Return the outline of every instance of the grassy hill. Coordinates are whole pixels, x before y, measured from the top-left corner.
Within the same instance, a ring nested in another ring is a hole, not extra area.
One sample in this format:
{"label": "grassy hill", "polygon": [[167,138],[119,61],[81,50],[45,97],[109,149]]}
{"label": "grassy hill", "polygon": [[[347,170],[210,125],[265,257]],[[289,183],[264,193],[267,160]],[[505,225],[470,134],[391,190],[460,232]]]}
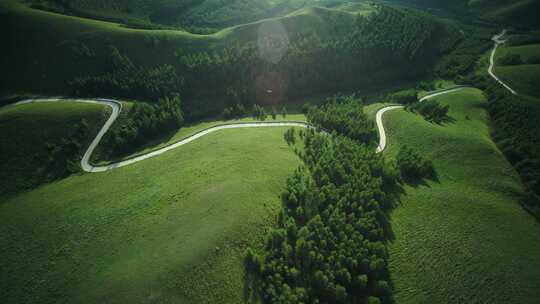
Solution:
{"label": "grassy hill", "polygon": [[540,22],[537,17],[537,12],[540,8],[540,1],[536,0],[457,0],[453,1],[437,0],[409,0],[399,1],[395,2],[407,3],[411,3],[428,8],[432,8],[449,10],[460,14],[467,13],[471,13],[483,19],[493,22],[510,25],[532,27],[536,28],[540,26]]}
{"label": "grassy hill", "polygon": [[[220,112],[225,104],[241,101],[248,104],[265,100],[268,89],[274,90],[277,99],[286,100],[295,94],[304,96],[318,93],[360,89],[370,86],[418,77],[428,71],[437,57],[450,49],[460,38],[458,30],[449,24],[419,13],[369,4],[336,6],[332,8],[312,7],[299,10],[282,17],[234,26],[209,35],[195,35],[184,31],[162,30],[136,30],[113,23],[81,18],[32,9],[16,0],[7,0],[0,3],[1,21],[8,47],[2,49],[2,65],[13,73],[0,75],[4,85],[1,94],[29,93],[102,96],[140,99],[157,99],[154,88],[151,94],[139,94],[123,83],[127,78],[138,89],[145,84],[154,84],[159,89],[173,72],[177,80],[165,93],[181,92],[188,115],[192,112]],[[284,56],[278,64],[269,65],[259,46],[265,39],[287,41]],[[111,50],[130,60],[130,70],[118,65],[111,56]],[[113,89],[102,88],[116,84],[127,89],[120,94]],[[266,33],[264,28],[279,31]],[[210,83],[214,90],[207,90]],[[170,74],[161,74],[165,69]]]}
{"label": "grassy hill", "polygon": [[77,175],[11,198],[0,205],[0,246],[3,250],[0,266],[4,275],[0,283],[0,297],[3,303],[31,302],[36,303],[95,303],[99,302],[116,303],[164,302],[185,303],[240,303],[242,299],[243,273],[242,256],[246,246],[258,247],[263,242],[260,238],[266,228],[273,224],[280,205],[279,195],[289,174],[299,164],[299,160],[283,139],[285,128],[224,130],[204,137],[184,147],[134,165],[101,174]]}
{"label": "grassy hill", "polygon": [[426,122],[421,116],[400,110],[387,113],[385,117],[389,143],[385,156],[392,159],[402,145],[416,148],[421,153],[432,160],[438,176],[438,180],[414,187],[406,186],[401,205],[392,212],[391,223],[396,238],[390,247],[390,271],[395,287],[396,303],[534,303],[540,296],[538,288],[540,281],[540,224],[519,205],[523,191],[517,175],[490,138],[485,97],[480,90],[468,89],[463,91],[437,97],[436,101],[450,106],[450,116],[454,122],[437,125]]}
{"label": "grassy hill", "polygon": [[273,0],[256,0],[252,1],[238,0],[228,1],[226,6],[220,0],[190,0],[186,1],[154,0],[116,0],[112,1],[94,0],[77,0],[73,1],[51,0],[32,0],[28,2],[33,7],[65,14],[121,23],[125,23],[129,26],[156,27],[165,26],[179,27],[199,31],[209,30],[214,32],[218,29],[271,17],[283,15],[313,3],[322,4],[335,1]]}
{"label": "grassy hill", "polygon": [[[79,143],[86,148],[111,111],[100,105],[65,102],[41,103],[22,105],[15,107],[0,107],[0,146],[1,150],[0,157],[0,177],[2,181],[0,188],[0,197],[32,188],[56,177],[51,175],[55,163],[61,163],[62,159],[52,159],[53,147],[62,146],[64,139],[72,139],[77,136],[77,126],[83,120],[87,121],[88,129],[83,135],[84,139]],[[75,155],[80,159],[81,155]]]}
{"label": "grassy hill", "polygon": [[540,44],[526,44],[528,45],[509,46],[501,47],[496,56],[496,60],[500,61],[501,59],[509,56],[510,55],[519,56],[520,60],[519,64],[505,65],[497,64],[494,70],[497,75],[506,82],[519,93],[535,97],[540,99]]}

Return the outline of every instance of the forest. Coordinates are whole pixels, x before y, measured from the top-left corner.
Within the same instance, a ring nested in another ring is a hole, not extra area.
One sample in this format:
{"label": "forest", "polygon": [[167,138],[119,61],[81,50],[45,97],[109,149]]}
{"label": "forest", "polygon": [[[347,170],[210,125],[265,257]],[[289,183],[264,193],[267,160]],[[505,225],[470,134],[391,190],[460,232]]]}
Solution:
{"label": "forest", "polygon": [[100,159],[115,159],[129,154],[144,146],[149,140],[162,137],[164,133],[175,131],[184,125],[184,116],[181,107],[181,100],[179,95],[169,97],[161,98],[154,104],[139,102],[133,103],[121,121],[121,123],[114,124],[104,137],[103,142],[98,151]]}
{"label": "forest", "polygon": [[366,114],[363,113],[363,106],[358,99],[354,96],[348,96],[331,98],[323,105],[319,107],[311,107],[306,115],[309,122],[318,128],[330,132],[334,132],[341,134],[359,142],[368,144],[375,142],[377,136],[374,129],[374,125],[372,121],[368,120]]}
{"label": "forest", "polygon": [[525,97],[514,96],[503,89],[495,86],[491,86],[487,88],[487,92],[490,97],[490,101],[488,109],[494,126],[492,133],[492,137],[502,151],[519,173],[528,193],[523,201],[528,210],[538,218],[540,218],[540,124],[538,124],[538,117],[540,117],[540,106],[534,101],[529,100]]}
{"label": "forest", "polygon": [[[362,105],[353,95],[329,100],[325,105],[310,108],[308,118],[317,120],[317,126],[332,130],[332,135],[312,129],[298,132],[298,136],[304,148],[302,152],[297,152],[304,163],[288,178],[286,189],[282,195],[282,209],[278,218],[278,226],[269,232],[263,252],[247,249],[244,260],[246,279],[247,301],[270,303],[392,303],[392,293],[388,275],[386,242],[391,238],[388,219],[388,213],[397,201],[401,179],[397,165],[385,163],[380,155],[376,154],[371,144],[373,127],[365,115],[350,115],[354,113],[362,113]],[[403,175],[411,174],[420,179],[430,170],[430,163],[407,149],[399,159]],[[285,133],[284,139],[292,146],[297,142],[294,128]],[[338,123],[348,127],[337,128]]]}
{"label": "forest", "polygon": [[397,176],[388,174],[380,157],[376,155],[373,149],[343,136],[330,136],[310,130],[302,133],[305,151],[302,155],[303,163],[288,180],[286,189],[282,196],[283,207],[278,220],[278,226],[269,233],[263,253],[259,254],[249,248],[245,256],[246,282],[250,300],[260,300],[264,303],[391,303],[391,289],[388,276],[387,261],[388,255],[385,244],[389,233],[386,213],[394,203],[394,197],[390,189],[395,186]]}

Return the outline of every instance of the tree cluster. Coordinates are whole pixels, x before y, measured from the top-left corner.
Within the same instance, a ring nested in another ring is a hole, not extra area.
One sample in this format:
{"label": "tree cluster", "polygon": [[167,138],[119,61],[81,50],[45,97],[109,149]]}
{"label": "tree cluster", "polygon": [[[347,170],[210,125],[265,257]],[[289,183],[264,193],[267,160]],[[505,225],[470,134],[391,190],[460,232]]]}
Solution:
{"label": "tree cluster", "polygon": [[[330,33],[325,35],[319,31],[293,31],[289,33],[287,50],[279,62],[269,63],[261,57],[256,41],[231,42],[225,47],[208,51],[194,52],[177,51],[176,55],[180,69],[185,77],[184,97],[188,99],[213,99],[217,96],[225,97],[227,104],[271,103],[271,98],[284,99],[288,97],[302,96],[331,91],[344,91],[375,84],[406,78],[414,78],[425,74],[441,53],[446,52],[456,44],[438,37],[448,30],[447,26],[424,14],[383,6],[379,6],[377,10],[368,16],[340,18],[330,15],[325,11],[317,11],[328,25],[324,28]],[[212,90],[207,89],[208,82],[214,84]]]}
{"label": "tree cluster", "polygon": [[282,210],[278,218],[278,227],[269,233],[263,252],[259,254],[250,248],[243,259],[246,271],[246,286],[249,291],[248,301],[267,303],[391,303],[391,288],[388,279],[388,253],[385,245],[389,232],[386,212],[393,204],[394,197],[389,190],[396,182],[396,177],[386,174],[382,159],[369,147],[342,136],[329,136],[309,129],[303,137],[305,149],[301,156],[304,162],[287,181],[286,189],[282,195]]}
{"label": "tree cluster", "polygon": [[418,101],[418,93],[417,91],[413,89],[408,89],[410,90],[405,90],[397,92],[394,93],[389,95],[388,101],[394,103],[402,104],[406,105],[414,103]]}
{"label": "tree cluster", "polygon": [[225,108],[223,112],[223,117],[226,119],[237,119],[241,118],[246,115],[246,110],[243,104],[237,103],[236,105],[229,107]]}
{"label": "tree cluster", "polygon": [[400,148],[396,158],[396,162],[401,174],[402,179],[406,181],[417,181],[426,178],[435,178],[435,173],[432,162],[423,157],[422,155],[413,149],[405,145]]}
{"label": "tree cluster", "polygon": [[422,102],[417,102],[409,105],[406,109],[421,114],[427,121],[435,123],[441,123],[449,119],[448,115],[449,107],[448,105],[444,106],[437,102],[433,100],[427,100]]}
{"label": "tree cluster", "polygon": [[267,114],[264,108],[264,107],[254,104],[253,107],[252,113],[253,119],[262,121],[266,120]]}
{"label": "tree cluster", "polygon": [[132,61],[126,56],[122,55],[117,48],[111,46],[110,50],[109,61],[110,71],[102,75],[96,76],[85,76],[76,78],[71,84],[75,95],[80,96],[110,96],[122,98],[135,98],[143,100],[157,100],[163,97],[167,97],[177,93],[181,88],[183,84],[183,78],[177,74],[176,69],[170,65],[163,65],[153,68],[147,68],[134,65]]}
{"label": "tree cluster", "polygon": [[106,147],[106,150],[101,150],[101,157],[107,159],[114,158],[126,155],[145,145],[150,139],[159,137],[168,132],[176,130],[182,126],[184,122],[183,113],[181,107],[181,98],[176,94],[175,96],[162,98],[155,104],[141,103],[143,102],[134,103],[118,124],[114,124],[105,137],[101,146]]}
{"label": "tree cluster", "polygon": [[511,94],[492,81],[486,91],[489,97],[488,109],[492,122],[492,137],[498,146],[510,162],[516,169],[520,176],[527,191],[527,195],[524,199],[524,204],[536,217],[540,219],[540,125],[537,118],[540,117],[540,105],[534,100],[530,100],[526,97],[516,96]]}
{"label": "tree cluster", "polygon": [[310,107],[307,116],[308,122],[319,128],[329,132],[336,132],[362,143],[369,143],[374,142],[376,135],[374,128],[373,122],[369,120],[363,111],[363,105],[353,96],[346,96],[344,97],[338,97],[330,99],[323,105],[318,107]]}
{"label": "tree cluster", "polygon": [[289,128],[284,134],[284,139],[287,143],[289,145],[294,145],[296,142],[295,129],[293,128]]}

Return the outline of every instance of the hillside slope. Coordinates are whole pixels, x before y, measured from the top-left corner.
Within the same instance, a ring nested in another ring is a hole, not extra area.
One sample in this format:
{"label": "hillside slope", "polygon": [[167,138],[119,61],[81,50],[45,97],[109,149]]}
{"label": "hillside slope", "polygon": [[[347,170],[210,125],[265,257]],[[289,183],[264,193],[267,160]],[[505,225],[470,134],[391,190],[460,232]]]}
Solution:
{"label": "hillside slope", "polygon": [[535,303],[540,296],[540,224],[519,205],[523,190],[517,175],[490,138],[487,114],[485,110],[486,98],[480,90],[468,89],[438,97],[434,100],[450,107],[449,115],[454,121],[439,125],[431,124],[418,115],[404,111],[389,112],[385,118],[389,143],[385,156],[394,157],[401,146],[406,145],[414,148],[433,161],[439,180],[412,187],[406,187],[401,205],[392,212],[391,223],[396,238],[390,248],[390,269],[395,287],[396,303]]}
{"label": "hillside slope", "polygon": [[[428,71],[437,57],[451,48],[460,38],[458,30],[450,25],[423,14],[375,5],[368,8],[340,10],[315,7],[297,11],[284,17],[231,27],[210,35],[196,35],[180,31],[156,31],[128,29],[117,24],[62,15],[31,9],[14,0],[8,0],[0,4],[2,26],[6,34],[7,48],[2,49],[2,65],[12,73],[4,73],[0,79],[5,85],[2,93],[30,92],[49,94],[101,96],[142,99],[157,99],[156,93],[166,83],[169,89],[164,94],[180,92],[184,98],[187,112],[208,112],[207,106],[220,111],[223,102],[266,102],[268,90],[274,92],[270,99],[286,100],[289,96],[362,89],[367,86],[417,77]],[[159,89],[150,88],[148,94],[135,94],[143,84],[153,83]],[[179,79],[175,83],[169,84],[171,78]]]}

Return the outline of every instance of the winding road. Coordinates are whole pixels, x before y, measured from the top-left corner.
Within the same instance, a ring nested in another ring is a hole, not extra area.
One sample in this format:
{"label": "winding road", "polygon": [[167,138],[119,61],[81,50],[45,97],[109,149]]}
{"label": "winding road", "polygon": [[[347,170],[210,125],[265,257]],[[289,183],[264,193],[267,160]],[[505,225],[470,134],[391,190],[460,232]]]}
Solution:
{"label": "winding road", "polygon": [[[44,99],[31,99],[25,100],[15,103],[9,106],[15,106],[32,103],[69,101],[73,102],[99,104],[107,106],[111,108],[112,112],[107,120],[89,146],[81,160],[81,167],[86,172],[103,172],[133,164],[162,154],[166,152],[177,148],[204,136],[217,131],[227,129],[269,127],[294,127],[313,128],[309,123],[296,121],[284,122],[264,122],[242,123],[233,123],[214,126],[198,132],[186,138],[172,144],[145,154],[121,161],[102,166],[95,166],[90,163],[90,159],[94,151],[104,136],[118,117],[122,108],[122,103],[116,100],[108,99],[76,99],[54,98],[46,98]],[[377,154],[385,150],[387,142],[386,134],[383,123],[383,116],[386,112],[403,108],[403,105],[393,105],[379,109],[376,114],[376,123],[379,134],[379,144],[376,150]],[[492,38],[494,45],[490,58],[490,64],[488,72],[493,78],[513,94],[518,95],[515,91],[497,77],[493,71],[495,54],[499,45],[506,41],[501,38],[507,33],[504,29],[500,34],[496,35]],[[421,102],[437,96],[438,96],[471,87],[467,86],[458,86],[452,88],[446,89],[431,93],[418,100]]]}
{"label": "winding road", "polygon": [[[495,55],[499,45],[507,42],[501,38],[506,34],[507,30],[505,29],[500,33],[492,37],[492,41],[494,42],[494,46],[491,52],[490,59],[490,64],[488,70],[489,75],[500,84],[514,95],[518,95],[517,92],[497,77],[494,73],[495,59]],[[386,134],[383,123],[383,115],[387,112],[392,110],[404,108],[404,106],[398,105],[392,105],[379,109],[376,115],[376,120],[377,128],[379,132],[379,144],[376,151],[379,153],[383,151],[386,147],[387,140],[386,139]],[[468,88],[473,88],[470,86],[456,86],[451,88],[447,89],[440,90],[429,94],[419,99],[419,102],[425,101],[432,98],[442,95],[450,93]]]}

